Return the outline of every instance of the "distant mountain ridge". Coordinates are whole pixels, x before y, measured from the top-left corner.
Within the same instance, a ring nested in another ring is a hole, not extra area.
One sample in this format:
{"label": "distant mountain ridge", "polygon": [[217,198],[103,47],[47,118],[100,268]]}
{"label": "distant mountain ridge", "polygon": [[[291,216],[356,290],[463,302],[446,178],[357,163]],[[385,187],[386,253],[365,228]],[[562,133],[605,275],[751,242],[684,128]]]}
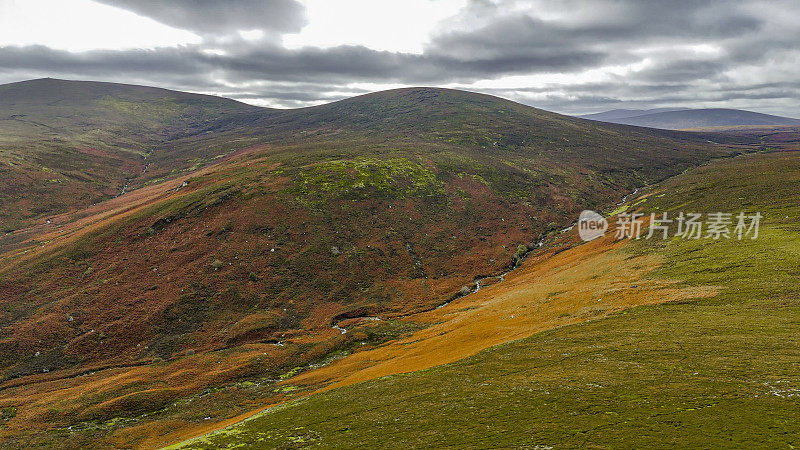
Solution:
{"label": "distant mountain ridge", "polygon": [[603,112],[580,116],[581,118],[602,121],[611,121],[621,119],[625,119],[663,112],[682,111],[688,110],[688,108],[656,108],[654,109],[616,109]]}
{"label": "distant mountain ridge", "polygon": [[760,126],[800,125],[800,119],[784,117],[743,110],[718,108],[700,109],[661,108],[648,110],[630,110],[620,109],[580,116],[585,119],[628,125],[655,128],[676,130],[709,127]]}

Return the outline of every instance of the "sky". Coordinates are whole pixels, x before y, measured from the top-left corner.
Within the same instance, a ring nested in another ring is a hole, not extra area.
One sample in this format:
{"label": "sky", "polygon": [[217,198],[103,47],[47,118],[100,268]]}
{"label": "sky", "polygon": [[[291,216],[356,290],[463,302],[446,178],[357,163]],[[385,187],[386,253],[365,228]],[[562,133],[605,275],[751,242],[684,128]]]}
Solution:
{"label": "sky", "polygon": [[219,95],[262,106],[289,108],[314,105],[369,92],[405,86],[441,86],[488,93],[544,109],[570,114],[590,113],[619,108],[692,107],[728,107],[800,118],[800,2],[793,0],[313,0],[175,0],[168,2],[135,0],[0,0],[0,83],[45,77],[122,82]]}

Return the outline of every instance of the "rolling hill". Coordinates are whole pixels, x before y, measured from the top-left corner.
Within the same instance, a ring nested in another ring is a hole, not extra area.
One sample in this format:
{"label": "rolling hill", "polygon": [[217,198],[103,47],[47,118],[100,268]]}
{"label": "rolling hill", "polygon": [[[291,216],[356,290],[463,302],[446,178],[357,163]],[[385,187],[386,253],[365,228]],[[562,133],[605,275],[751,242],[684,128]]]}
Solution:
{"label": "rolling hill", "polygon": [[[379,92],[316,107],[291,110],[269,110],[168,91],[100,85],[91,100],[48,100],[54,93],[38,96],[36,105],[68,104],[72,115],[92,117],[100,140],[120,154],[156,148],[148,159],[160,179],[137,178],[138,188],[90,207],[53,216],[50,222],[0,236],[0,406],[5,410],[0,438],[8,445],[91,445],[152,446],[290,394],[275,384],[305,369],[399,338],[428,325],[405,318],[432,310],[476,289],[476,278],[490,283],[571,222],[582,209],[609,207],[636,187],[652,184],[716,157],[747,151],[746,147],[713,145],[700,135],[598,123],[555,114],[486,95],[444,89],[413,88]],[[97,107],[98,98],[117,107],[130,93],[103,94],[101,88],[135,90],[143,107],[126,104],[119,116],[106,115],[108,106]],[[65,129],[71,145],[57,147],[69,158],[88,132],[75,117]],[[60,132],[37,137],[34,124],[23,121],[16,133],[40,143]],[[169,115],[160,115],[161,96],[167,99]],[[68,438],[58,433],[70,426]]]}
{"label": "rolling hill", "polygon": [[[796,447],[800,428],[795,420],[800,380],[796,366],[798,345],[800,237],[797,226],[800,219],[800,159],[796,152],[775,152],[715,161],[647,189],[627,205],[628,211],[682,211],[761,212],[764,216],[757,239],[694,240],[675,237],[673,224],[671,239],[617,241],[608,237],[587,243],[569,243],[526,264],[506,281],[452,304],[429,319],[435,326],[362,356],[370,364],[351,364],[346,358],[283,383],[301,393],[305,383],[333,383],[334,388],[294,399],[225,429],[169,448],[223,448],[245,444],[257,448],[277,448],[295,443],[322,448],[382,446],[388,436],[397,447],[615,448],[620,446],[716,448]],[[424,348],[424,358],[406,348]]]}
{"label": "rolling hill", "polygon": [[146,87],[111,83],[39,79],[0,85],[0,222],[5,232],[42,220],[48,216],[85,207],[143,183],[198,164],[204,161],[169,142],[179,137],[195,133],[209,121],[238,112],[253,111],[257,108],[228,99]]}
{"label": "rolling hill", "polygon": [[795,126],[800,125],[800,119],[796,119],[742,110],[716,108],[718,109],[689,109],[667,110],[617,110],[583,116],[582,118],[593,120],[644,127],[675,130],[717,127],[789,126]]}

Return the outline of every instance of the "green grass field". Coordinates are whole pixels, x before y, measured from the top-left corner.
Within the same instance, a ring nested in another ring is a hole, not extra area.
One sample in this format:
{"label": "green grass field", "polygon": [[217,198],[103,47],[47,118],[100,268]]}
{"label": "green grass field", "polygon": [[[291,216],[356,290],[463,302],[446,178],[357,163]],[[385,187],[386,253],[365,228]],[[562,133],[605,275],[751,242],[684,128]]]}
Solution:
{"label": "green grass field", "polygon": [[493,348],[459,362],[420,372],[387,377],[304,398],[273,409],[238,425],[184,444],[184,448],[232,447],[281,448],[316,446],[325,448],[433,446],[437,447],[610,448],[725,447],[792,448],[800,445],[800,271],[800,154],[774,153],[720,160],[664,182],[638,207],[647,212],[759,212],[764,216],[758,240],[642,240],[628,247],[631,254],[658,252],[666,261],[651,277],[682,280],[685,285],[718,285],[717,297],[639,307],[607,318],[554,330]]}

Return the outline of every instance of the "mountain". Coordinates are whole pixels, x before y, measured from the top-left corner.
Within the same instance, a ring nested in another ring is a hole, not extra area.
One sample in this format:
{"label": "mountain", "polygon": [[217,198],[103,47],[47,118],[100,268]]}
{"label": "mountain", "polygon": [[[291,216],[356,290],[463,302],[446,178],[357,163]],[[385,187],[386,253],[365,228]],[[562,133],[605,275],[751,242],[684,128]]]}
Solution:
{"label": "mountain", "polygon": [[[530,116],[509,127],[492,124],[491,135],[480,135],[484,129],[462,122],[482,118],[465,116],[466,110],[459,112],[459,95],[451,91],[452,101],[436,104],[435,91],[397,100],[387,93],[357,100],[353,99],[313,108],[282,110],[255,107],[224,98],[112,83],[39,79],[0,86],[0,231],[7,232],[45,221],[49,216],[83,208],[154,181],[176,176],[215,162],[234,151],[257,143],[270,144],[319,140],[322,123],[333,139],[355,139],[354,146],[363,145],[357,135],[372,134],[377,130],[394,140],[405,134],[407,140],[419,130],[441,143],[443,139],[463,139],[462,144],[501,146],[515,144],[519,128],[529,126],[535,118],[537,128],[549,123],[559,125],[563,118]],[[563,147],[571,137],[551,126],[534,135],[545,148],[574,147],[584,145],[579,141]],[[434,117],[444,127],[436,130],[430,128],[427,106],[436,106],[442,116]],[[459,113],[462,123],[452,123],[443,115]],[[492,107],[474,114],[493,113]],[[425,102],[427,107],[420,107],[412,102]],[[478,94],[469,94],[473,100],[481,98]],[[342,129],[353,136],[341,135]]]}
{"label": "mountain", "polygon": [[616,109],[604,112],[578,116],[582,118],[599,121],[612,122],[615,120],[624,119],[657,113],[687,110],[689,108],[657,108],[653,109]]}
{"label": "mountain", "polygon": [[117,195],[125,189],[193,166],[201,162],[184,149],[169,144],[174,138],[194,133],[207,122],[236,112],[253,111],[257,108],[224,98],[114,83],[38,79],[29,81],[0,85],[0,222],[5,232],[16,229],[53,214],[77,209]]}
{"label": "mountain", "polygon": [[[74,431],[58,445],[73,447],[105,445],[153,447],[176,434],[234,416],[294,392],[275,384],[302,371],[398,338],[429,325],[408,320],[410,315],[432,310],[475,289],[479,277],[488,285],[574,221],[581,209],[611,207],[634,188],[655,183],[715,157],[745,151],[742,147],[712,145],[701,135],[593,122],[552,113],[491,96],[447,89],[412,88],[378,92],[319,106],[290,110],[268,110],[203,96],[129,88],[155,96],[132,101],[130,92],[84,100],[37,95],[36,105],[69,103],[73,115],[91,117],[101,142],[125,138],[138,152],[155,149],[149,158],[162,179],[139,178],[137,188],[84,209],[51,216],[50,220],[0,237],[0,406],[15,409],[3,419],[11,445],[47,444],[63,426]],[[92,141],[74,117],[65,131],[74,141]],[[61,116],[42,106],[36,123],[57,122]],[[105,116],[108,103],[129,102],[118,115]],[[31,131],[33,124],[22,122],[29,139],[47,140]],[[162,117],[152,110],[163,103],[170,105]],[[72,158],[74,145],[63,145],[64,158]],[[16,191],[13,196],[28,199],[37,194]],[[61,163],[54,149],[52,166]]]}
{"label": "mountain", "polygon": [[[233,448],[255,442],[264,448],[283,448],[301,440],[305,445],[332,448],[385,446],[388,434],[396,447],[501,448],[613,448],[626,447],[737,448],[789,446],[800,434],[800,424],[785,418],[796,413],[797,352],[786,343],[798,343],[800,264],[800,153],[800,141],[795,140],[793,152],[761,153],[717,160],[648,188],[628,205],[634,212],[667,212],[672,219],[681,211],[718,211],[736,216],[742,210],[764,214],[757,239],[646,239],[617,241],[611,236],[585,243],[571,241],[567,233],[562,246],[537,255],[503,281],[441,309],[428,318],[432,325],[402,340],[309,371],[281,385],[309,395],[287,401],[222,430],[170,447],[190,449]],[[312,390],[319,385],[334,386],[319,393]]]}
{"label": "mountain", "polygon": [[676,130],[712,127],[770,126],[793,126],[800,125],[800,119],[796,119],[765,114],[742,110],[730,109],[688,109],[663,111],[653,110],[643,110],[640,114],[633,110],[618,110],[581,117],[588,119],[614,123],[645,127]]}

